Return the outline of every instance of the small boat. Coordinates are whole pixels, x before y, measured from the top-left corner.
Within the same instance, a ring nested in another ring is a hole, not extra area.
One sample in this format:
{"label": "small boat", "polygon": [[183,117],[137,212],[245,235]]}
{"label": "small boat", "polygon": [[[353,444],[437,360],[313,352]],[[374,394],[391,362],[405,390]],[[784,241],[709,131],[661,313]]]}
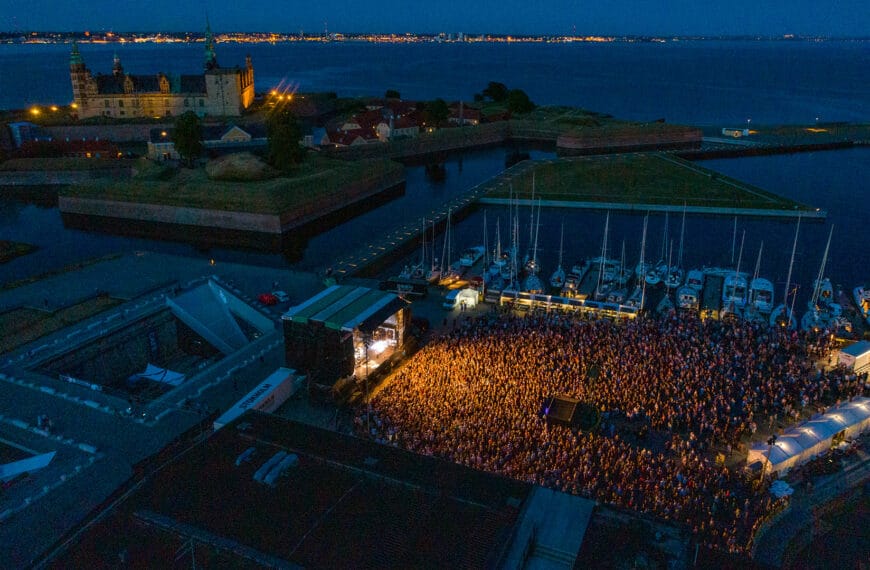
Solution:
{"label": "small boat", "polygon": [[813,295],[807,306],[807,310],[802,319],[801,324],[803,331],[827,331],[836,332],[840,326],[839,322],[842,310],[840,305],[833,302],[833,289],[829,279],[823,277],[825,271],[833,230],[832,225],[825,251],[823,255],[818,278],[814,282],[814,290]]}
{"label": "small boat", "polygon": [[667,275],[668,267],[667,263],[663,260],[660,260],[655,266],[648,270],[645,276],[645,281],[648,285],[653,286],[660,284]]}
{"label": "small boat", "polygon": [[561,296],[571,298],[576,296],[583,277],[572,271],[567,274],[565,282],[561,290]]}
{"label": "small boat", "polygon": [[686,279],[685,286],[691,288],[699,293],[703,290],[704,282],[704,274],[701,270],[693,269],[688,272]]}
{"label": "small boat", "polygon": [[572,267],[570,273],[578,277],[578,279],[582,279],[586,274],[592,265],[592,260],[588,259],[583,260],[579,261],[574,265]]}
{"label": "small boat", "polygon": [[866,286],[860,286],[853,289],[853,299],[862,317],[870,326],[870,287]]}
{"label": "small boat", "polygon": [[471,267],[481,259],[485,252],[485,246],[473,246],[464,250],[460,255],[459,263],[463,267]]}
{"label": "small boat", "polygon": [[529,273],[523,282],[522,287],[523,291],[535,294],[542,293],[544,292],[544,285],[538,275],[534,273]]}
{"label": "small boat", "polygon": [[750,283],[748,302],[752,313],[757,312],[767,316],[773,309],[774,290],[772,282],[767,279],[760,277],[760,265],[763,248],[763,241],[761,243],[753,277]]}
{"label": "small boat", "polygon": [[671,243],[671,250],[669,253],[668,271],[665,280],[665,286],[669,289],[675,289],[682,285],[684,277],[684,272],[682,268],[683,247],[685,228],[685,219],[686,209],[684,204],[684,209],[682,219],[678,258],[676,264],[671,264],[671,258],[673,243]]}
{"label": "small boat", "polygon": [[773,284],[767,279],[758,277],[752,280],[750,284],[749,302],[757,311],[763,314],[769,314],[773,309],[773,301],[774,295]]}
{"label": "small boat", "polygon": [[818,279],[813,286],[819,290],[818,298],[818,303],[826,306],[834,303],[834,289],[829,278],[825,277],[819,281]]}
{"label": "small boat", "polygon": [[563,221],[561,230],[560,245],[558,266],[551,276],[550,279],[550,285],[555,289],[560,289],[564,286],[566,279],[566,274],[562,266],[563,260],[564,230],[564,223]]}
{"label": "small boat", "polygon": [[645,261],[645,248],[649,214],[645,214],[644,220],[642,236],[641,249],[638,262],[634,270],[634,274],[635,278],[638,283],[644,278],[651,267],[649,263]]}
{"label": "small boat", "polygon": [[735,314],[742,311],[747,301],[747,293],[748,286],[746,273],[740,273],[740,267],[742,260],[743,247],[745,239],[745,229],[741,241],[740,252],[738,258],[737,269],[732,273],[726,275],[724,279],[722,302],[723,300],[723,311]]}
{"label": "small boat", "polygon": [[742,308],[746,305],[747,299],[747,281],[746,274],[736,272],[725,276],[723,290],[723,307],[727,307],[728,305],[733,303],[738,308]]}
{"label": "small boat", "polygon": [[680,309],[695,311],[699,309],[699,290],[696,289],[687,285],[685,285],[676,290],[677,307]]}
{"label": "small boat", "polygon": [[665,221],[663,229],[663,236],[660,259],[652,268],[647,271],[645,278],[646,283],[651,286],[657,285],[663,282],[667,277],[669,266],[665,259],[665,255],[667,246],[668,226],[668,214],[666,211]]}
{"label": "small boat", "polygon": [[620,263],[615,280],[620,287],[625,287],[631,278],[633,273],[631,269],[627,268],[625,264],[625,241],[622,242]]}

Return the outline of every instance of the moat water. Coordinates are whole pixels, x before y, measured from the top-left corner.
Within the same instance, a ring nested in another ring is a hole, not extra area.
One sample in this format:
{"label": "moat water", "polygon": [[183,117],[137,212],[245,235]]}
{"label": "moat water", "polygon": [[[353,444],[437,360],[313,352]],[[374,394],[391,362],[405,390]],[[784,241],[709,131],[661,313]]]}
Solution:
{"label": "moat water", "polygon": [[[335,91],[342,95],[381,94],[387,88],[397,89],[407,98],[469,99],[491,79],[525,89],[537,103],[575,105],[633,119],[654,119],[701,124],[734,124],[811,123],[816,120],[870,122],[870,43],[820,43],[691,42],[678,44],[538,45],[333,44],[219,45],[218,56],[225,65],[243,62],[246,52],[253,56],[258,92],[284,81],[304,91]],[[0,197],[0,238],[35,243],[39,251],[0,266],[0,283],[48,271],[81,260],[120,251],[144,249],[260,265],[316,270],[377,234],[411,220],[417,220],[444,201],[503,170],[509,149],[484,149],[448,156],[443,181],[430,180],[422,166],[408,167],[406,193],[306,241],[294,243],[284,254],[195,246],[175,241],[131,238],[66,228],[56,207],[27,198]],[[793,279],[808,289],[817,272],[830,224],[836,225],[827,274],[847,288],[870,279],[870,256],[867,252],[870,214],[870,153],[866,148],[779,156],[706,161],[704,166],[830,212],[826,223],[803,223]],[[1,46],[0,73],[17,80],[0,82],[0,108],[68,101],[71,97],[67,72],[68,46]],[[565,263],[599,252],[604,222],[603,213],[551,210],[543,212],[540,245],[545,274],[557,263],[560,223],[566,224]],[[746,231],[743,268],[752,271],[760,242],[764,240],[762,272],[776,283],[779,297],[787,268],[795,221],[739,219],[738,232]],[[686,223],[684,267],[731,263],[733,219],[689,216]],[[128,72],[161,71],[196,74],[201,45],[137,45],[116,47]],[[617,255],[624,239],[628,261],[636,262],[643,217],[619,214],[611,217],[610,254]],[[457,247],[483,241],[482,209],[460,223],[455,232]],[[108,72],[114,47],[84,45],[81,52],[92,70]],[[646,256],[659,257],[663,216],[652,216]],[[505,233],[506,209],[487,208],[490,231],[500,216]],[[680,220],[671,218],[670,236],[678,241]],[[549,156],[542,151],[531,151],[532,157]]]}

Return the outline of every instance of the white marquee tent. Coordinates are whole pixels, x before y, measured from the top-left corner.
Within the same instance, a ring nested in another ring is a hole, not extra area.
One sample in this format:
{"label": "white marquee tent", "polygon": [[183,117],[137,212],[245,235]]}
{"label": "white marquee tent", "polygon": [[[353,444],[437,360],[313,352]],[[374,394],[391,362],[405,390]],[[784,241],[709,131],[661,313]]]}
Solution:
{"label": "white marquee tent", "polygon": [[766,471],[774,471],[783,474],[793,467],[809,460],[830,449],[835,436],[841,435],[846,438],[857,436],[870,427],[870,398],[862,397],[831,408],[822,415],[787,429],[771,447],[764,442],[753,442],[746,461],[750,465],[759,461]]}

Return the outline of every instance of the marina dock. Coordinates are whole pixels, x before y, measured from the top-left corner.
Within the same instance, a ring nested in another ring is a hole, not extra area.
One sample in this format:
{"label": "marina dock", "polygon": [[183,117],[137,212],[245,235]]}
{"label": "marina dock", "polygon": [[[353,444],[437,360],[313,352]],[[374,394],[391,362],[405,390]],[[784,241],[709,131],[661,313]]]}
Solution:
{"label": "marina dock", "polygon": [[[387,263],[401,253],[410,251],[418,245],[423,230],[420,218],[409,221],[386,235],[364,246],[352,254],[337,260],[331,265],[331,275],[337,278],[348,277],[358,274],[364,270]],[[483,196],[492,190],[508,186],[514,177],[533,168],[535,164],[533,161],[523,161],[507,169],[498,175],[471,188],[462,195],[425,215],[428,232],[433,222],[438,232],[444,231],[449,211],[454,220],[462,219]]]}

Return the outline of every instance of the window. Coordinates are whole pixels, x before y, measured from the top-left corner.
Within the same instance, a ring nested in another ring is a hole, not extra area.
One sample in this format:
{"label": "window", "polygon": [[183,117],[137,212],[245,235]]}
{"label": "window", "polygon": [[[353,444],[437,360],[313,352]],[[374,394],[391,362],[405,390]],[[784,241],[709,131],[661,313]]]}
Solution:
{"label": "window", "polygon": [[200,107],[204,107],[204,99],[199,99],[199,105]]}
{"label": "window", "polygon": [[107,98],[104,102],[106,108],[110,107],[110,102]]}
{"label": "window", "polygon": [[120,113],[120,115],[124,116],[125,115],[125,111],[121,110]]}
{"label": "window", "polygon": [[118,102],[118,106],[123,108],[124,106],[124,102],[123,100],[119,100]]}
{"label": "window", "polygon": [[184,101],[184,107],[189,107],[189,99],[185,98]]}

